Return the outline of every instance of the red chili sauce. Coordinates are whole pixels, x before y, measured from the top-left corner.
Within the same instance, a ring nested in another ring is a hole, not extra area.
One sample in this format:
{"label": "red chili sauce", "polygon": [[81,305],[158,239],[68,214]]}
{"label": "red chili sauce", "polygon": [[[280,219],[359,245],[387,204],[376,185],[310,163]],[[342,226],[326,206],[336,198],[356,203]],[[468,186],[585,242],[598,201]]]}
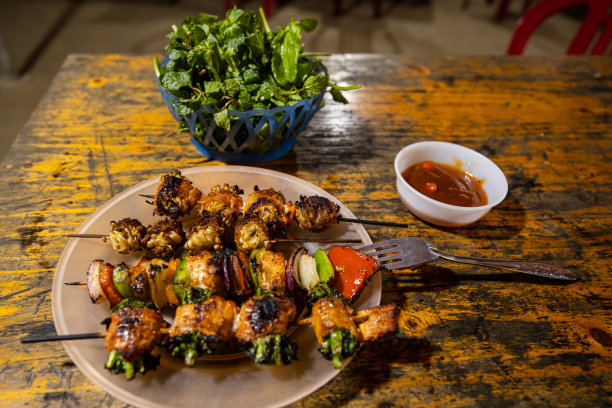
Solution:
{"label": "red chili sauce", "polygon": [[435,200],[451,205],[467,207],[472,207],[486,205],[488,202],[487,196],[481,185],[482,181],[475,178],[457,166],[429,161],[424,161],[409,167],[401,173],[402,177],[414,188],[421,193]]}

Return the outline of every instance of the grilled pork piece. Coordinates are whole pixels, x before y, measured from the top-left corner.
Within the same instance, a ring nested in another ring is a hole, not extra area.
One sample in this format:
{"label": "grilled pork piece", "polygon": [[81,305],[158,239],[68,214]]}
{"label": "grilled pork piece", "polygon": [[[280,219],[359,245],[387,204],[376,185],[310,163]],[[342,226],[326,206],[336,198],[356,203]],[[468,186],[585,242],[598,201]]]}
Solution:
{"label": "grilled pork piece", "polygon": [[223,186],[219,185],[213,187],[210,192],[202,201],[201,207],[199,208],[198,213],[202,218],[206,213],[213,214],[218,214],[226,227],[230,227],[238,219],[242,213],[242,198],[238,195],[243,193],[241,189],[237,186],[230,186],[226,182]]}
{"label": "grilled pork piece", "polygon": [[339,219],[339,206],[333,203],[327,198],[315,195],[316,196],[300,196],[299,202],[295,203],[295,217],[300,227],[305,230],[313,232],[322,232],[328,229],[334,224],[338,223]]}
{"label": "grilled pork piece", "polygon": [[188,214],[195,206],[202,195],[202,192],[193,186],[191,181],[184,177],[179,170],[174,170],[169,173],[161,177],[159,184],[155,192],[153,203],[155,207],[155,214],[162,216],[167,216],[175,218]]}

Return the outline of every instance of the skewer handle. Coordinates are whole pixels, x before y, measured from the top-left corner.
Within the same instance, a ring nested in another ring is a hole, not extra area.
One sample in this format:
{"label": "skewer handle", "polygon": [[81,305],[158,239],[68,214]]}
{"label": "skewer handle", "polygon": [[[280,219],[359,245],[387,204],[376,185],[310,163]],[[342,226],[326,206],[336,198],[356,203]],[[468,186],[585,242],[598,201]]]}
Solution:
{"label": "skewer handle", "polygon": [[358,219],[354,219],[341,217],[340,216],[339,221],[347,222],[351,222],[364,224],[375,225],[387,226],[398,227],[407,228],[411,225],[408,224],[391,222],[379,221],[374,221]]}
{"label": "skewer handle", "polygon": [[27,337],[20,339],[21,343],[28,343],[47,342],[54,341],[71,340],[86,339],[103,338],[106,334],[103,332],[96,332],[92,333],[71,334],[67,335],[52,335],[37,337]]}
{"label": "skewer handle", "polygon": [[86,234],[88,233],[82,234],[78,234],[74,233],[76,234],[68,234],[64,235],[67,237],[84,238],[103,238],[108,236],[109,235],[103,234]]}

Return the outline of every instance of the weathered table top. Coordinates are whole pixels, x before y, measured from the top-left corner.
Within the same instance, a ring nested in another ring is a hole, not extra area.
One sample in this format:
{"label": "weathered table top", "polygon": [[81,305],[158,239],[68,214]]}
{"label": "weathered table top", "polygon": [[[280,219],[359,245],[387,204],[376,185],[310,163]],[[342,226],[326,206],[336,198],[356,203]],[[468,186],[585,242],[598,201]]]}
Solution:
{"label": "weathered table top", "polygon": [[[401,307],[400,327],[396,335],[366,346],[336,378],[294,406],[414,406],[517,406],[586,407],[612,405],[612,211],[612,119],[612,60],[606,57],[516,58],[439,58],[412,60],[380,55],[337,55],[325,60],[335,82],[361,85],[363,89],[345,94],[351,103],[343,106],[328,100],[287,156],[259,166],[294,175],[329,191],[360,217],[410,223],[407,229],[365,226],[374,241],[402,235],[424,237],[448,252],[494,257],[537,259],[564,266],[579,275],[578,283],[563,284],[514,273],[440,261],[415,269],[383,274],[383,303],[395,302]],[[75,367],[59,343],[20,344],[24,335],[54,333],[50,297],[54,268],[67,240],[61,235],[74,231],[93,210],[126,188],[171,169],[220,164],[204,160],[186,137],[163,136],[176,128],[154,84],[151,56],[102,56],[78,55],[69,57],[2,164],[0,225],[2,229],[0,287],[2,336],[0,342],[2,406],[120,406],[124,405],[97,387]],[[490,156],[506,174],[510,187],[508,197],[477,224],[461,228],[439,228],[419,221],[402,206],[395,191],[394,155],[404,145],[424,139],[457,142]]]}

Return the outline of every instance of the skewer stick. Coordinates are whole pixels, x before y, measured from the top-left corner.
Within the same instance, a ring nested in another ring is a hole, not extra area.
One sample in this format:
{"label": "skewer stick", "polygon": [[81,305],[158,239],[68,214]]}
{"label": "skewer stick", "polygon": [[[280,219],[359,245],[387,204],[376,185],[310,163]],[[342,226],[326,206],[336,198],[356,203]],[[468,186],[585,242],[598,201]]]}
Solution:
{"label": "skewer stick", "polygon": [[105,336],[105,332],[95,332],[91,333],[72,334],[64,335],[52,335],[37,337],[25,337],[21,339],[21,343],[29,343],[46,342],[55,341],[70,340],[87,339],[102,338]]}
{"label": "skewer stick", "polygon": [[[72,340],[87,339],[104,338],[107,332],[93,332],[91,333],[70,334],[66,335],[51,335],[36,337],[25,337],[19,340],[22,343],[27,343],[48,342],[55,341]],[[161,328],[160,331],[161,333],[166,334],[170,332],[170,328]]]}
{"label": "skewer stick", "polygon": [[[293,239],[289,238],[285,238],[283,239],[277,239],[271,242],[276,243],[301,243],[305,242],[322,243],[361,243],[364,242],[360,239],[333,239],[311,238],[297,238]],[[65,237],[84,238],[102,238],[109,236],[105,234],[89,234],[66,234]]]}

